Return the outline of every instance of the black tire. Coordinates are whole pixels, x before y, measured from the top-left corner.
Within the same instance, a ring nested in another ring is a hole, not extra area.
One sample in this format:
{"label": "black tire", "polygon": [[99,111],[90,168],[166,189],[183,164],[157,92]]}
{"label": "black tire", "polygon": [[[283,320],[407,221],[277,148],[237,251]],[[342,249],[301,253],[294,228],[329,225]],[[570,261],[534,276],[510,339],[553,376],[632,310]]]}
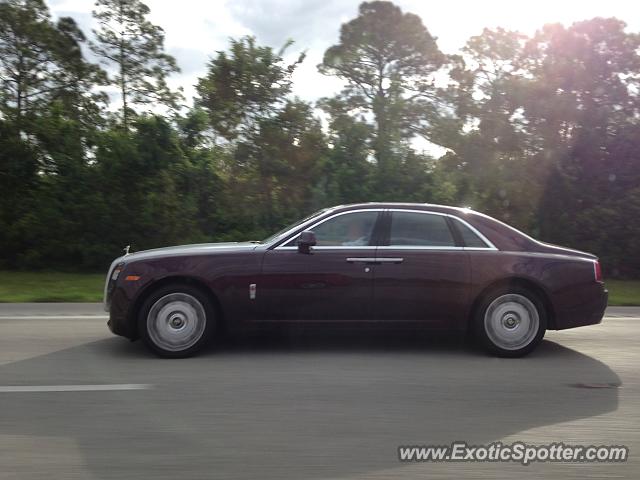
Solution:
{"label": "black tire", "polygon": [[475,311],[473,321],[473,330],[475,339],[485,350],[494,355],[502,357],[514,358],[526,355],[535,349],[544,337],[548,323],[547,313],[543,302],[534,292],[522,287],[515,286],[497,289],[484,296]]}
{"label": "black tire", "polygon": [[169,358],[182,358],[192,356],[201,350],[212,338],[215,330],[216,316],[216,311],[209,296],[199,288],[182,284],[169,284],[154,290],[144,302],[139,312],[138,319],[138,330],[142,339],[147,347],[158,356]]}

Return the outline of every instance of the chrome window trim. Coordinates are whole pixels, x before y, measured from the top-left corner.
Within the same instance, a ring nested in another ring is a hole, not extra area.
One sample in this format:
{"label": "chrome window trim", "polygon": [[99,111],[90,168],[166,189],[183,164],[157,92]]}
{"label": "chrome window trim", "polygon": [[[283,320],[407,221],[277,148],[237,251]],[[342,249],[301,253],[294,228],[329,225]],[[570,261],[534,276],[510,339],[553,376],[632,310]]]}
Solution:
{"label": "chrome window trim", "polygon": [[297,246],[285,246],[285,244],[292,240],[295,234],[308,229],[312,229],[325,222],[336,217],[352,213],[367,212],[407,212],[448,217],[455,221],[459,221],[465,225],[485,243],[487,247],[434,246],[356,246],[314,246],[313,250],[356,250],[376,248],[384,249],[427,250],[447,250],[458,251],[462,250],[471,251],[496,251],[499,249],[479,231],[465,220],[455,215],[446,213],[423,210],[395,208],[361,208],[363,209],[350,210],[334,213],[323,219],[318,221],[312,219],[307,222],[292,229],[281,236],[286,238],[277,246],[272,249],[277,250],[297,250]]}
{"label": "chrome window trim", "polygon": [[[355,250],[372,249],[381,248],[378,246],[314,246],[310,248],[314,251],[319,250]],[[279,246],[274,249],[277,250],[298,250],[298,246]]]}
{"label": "chrome window trim", "polygon": [[483,251],[487,250],[496,251],[498,250],[492,242],[491,242],[474,227],[464,220],[454,215],[446,213],[421,210],[411,209],[389,208],[388,211],[392,213],[395,212],[403,212],[418,213],[430,215],[437,215],[450,218],[461,222],[465,225],[485,243],[488,247],[470,247],[448,246],[380,246],[377,248],[387,249],[392,248],[396,249],[419,250],[470,250]]}
{"label": "chrome window trim", "polygon": [[[312,219],[305,224],[297,226],[293,231],[287,232],[284,236],[288,235],[291,233],[298,233],[310,229],[312,229],[323,223],[336,217],[348,214],[364,212],[384,212],[386,208],[362,208],[364,209],[349,210],[335,213],[312,224],[311,223],[316,219]],[[314,246],[313,250],[322,249],[354,249],[373,248],[377,248],[377,246]],[[294,235],[289,236],[282,243],[274,248],[274,250],[289,250],[293,249],[297,250],[298,247],[294,246],[283,246],[293,239]]]}
{"label": "chrome window trim", "polygon": [[406,250],[451,250],[456,251],[465,250],[467,247],[455,246],[395,246],[389,245],[387,246],[378,246],[379,249],[383,249]]}

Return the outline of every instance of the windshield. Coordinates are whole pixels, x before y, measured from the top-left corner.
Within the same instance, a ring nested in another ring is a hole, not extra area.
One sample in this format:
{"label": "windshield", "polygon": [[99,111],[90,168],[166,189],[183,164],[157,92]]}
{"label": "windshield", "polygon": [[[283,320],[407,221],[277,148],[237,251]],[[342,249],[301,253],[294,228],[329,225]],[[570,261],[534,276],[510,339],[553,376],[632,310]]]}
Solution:
{"label": "windshield", "polygon": [[329,210],[329,208],[325,208],[314,213],[296,222],[285,227],[272,235],[261,241],[264,244],[271,243],[277,240],[285,234],[290,230],[324,213]]}

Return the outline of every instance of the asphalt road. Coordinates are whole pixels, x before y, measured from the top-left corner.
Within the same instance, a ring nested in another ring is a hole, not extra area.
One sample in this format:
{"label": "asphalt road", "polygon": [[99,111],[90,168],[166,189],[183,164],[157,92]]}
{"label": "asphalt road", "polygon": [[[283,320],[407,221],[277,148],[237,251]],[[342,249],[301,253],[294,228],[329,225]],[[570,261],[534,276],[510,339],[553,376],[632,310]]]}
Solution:
{"label": "asphalt road", "polygon": [[[459,340],[414,333],[395,334],[323,332],[302,332],[238,339],[213,347],[195,359],[163,360],[150,356],[142,345],[109,335],[103,314],[96,305],[0,305],[0,479],[135,479],[286,479],[487,478],[640,478],[640,309],[610,309],[602,325],[549,333],[540,348],[528,358],[512,360],[492,358],[471,349]],[[446,444],[460,439],[472,444],[521,441],[529,443],[624,444],[631,448],[629,462],[614,464],[554,464],[440,463],[406,464],[397,460],[397,446],[411,444]]]}

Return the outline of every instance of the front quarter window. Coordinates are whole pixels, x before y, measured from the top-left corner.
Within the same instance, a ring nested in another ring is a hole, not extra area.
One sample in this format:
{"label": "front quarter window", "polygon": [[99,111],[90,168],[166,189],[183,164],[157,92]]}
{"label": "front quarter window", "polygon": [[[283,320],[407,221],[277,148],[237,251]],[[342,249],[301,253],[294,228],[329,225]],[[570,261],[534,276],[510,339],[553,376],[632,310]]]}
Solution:
{"label": "front quarter window", "polygon": [[298,226],[308,221],[325,213],[329,209],[323,209],[316,212],[280,230],[269,237],[259,242],[263,244],[268,244],[273,242],[279,239],[283,236],[288,232]]}

